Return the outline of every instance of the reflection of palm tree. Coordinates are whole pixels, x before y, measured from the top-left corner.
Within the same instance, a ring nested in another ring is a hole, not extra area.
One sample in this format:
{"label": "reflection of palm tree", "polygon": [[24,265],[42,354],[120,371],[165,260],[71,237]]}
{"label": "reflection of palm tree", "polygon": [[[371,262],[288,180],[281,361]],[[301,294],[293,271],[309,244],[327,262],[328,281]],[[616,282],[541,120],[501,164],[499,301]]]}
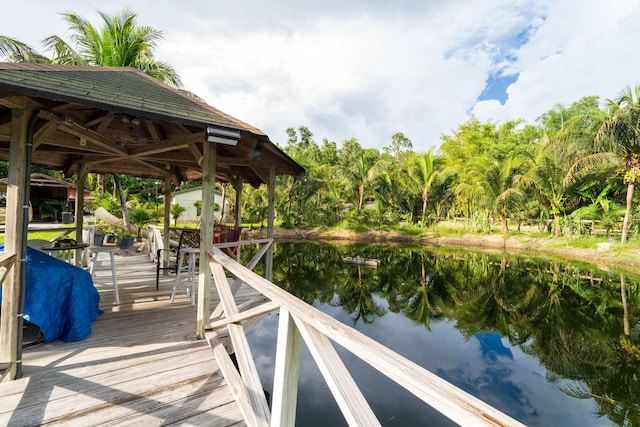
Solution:
{"label": "reflection of palm tree", "polygon": [[431,319],[439,319],[444,317],[443,307],[445,307],[450,299],[449,288],[450,284],[442,275],[439,266],[440,257],[422,252],[414,254],[411,265],[407,267],[407,272],[420,271],[420,276],[417,281],[407,277],[401,288],[401,299],[403,307],[403,311],[407,317],[420,324],[424,325],[430,330]]}
{"label": "reflection of palm tree", "polygon": [[621,298],[623,309],[623,333],[629,344],[630,343],[631,333],[630,331],[629,316],[627,301],[626,282],[624,274],[620,273],[620,285]]}
{"label": "reflection of palm tree", "polygon": [[[348,312],[356,315],[352,318],[354,327],[358,320],[362,320],[365,324],[370,324],[374,322],[376,317],[380,317],[386,314],[386,309],[377,303],[373,295],[378,291],[373,277],[363,280],[361,266],[357,265],[355,281],[351,274],[348,275],[341,285],[336,288],[336,297],[332,305],[341,306]],[[346,266],[347,269],[352,269],[352,266]]]}
{"label": "reflection of palm tree", "polygon": [[429,327],[434,319],[449,318],[464,336],[471,337],[480,332],[496,332],[528,354],[535,356],[546,369],[549,380],[562,379],[563,391],[571,396],[594,399],[598,406],[598,413],[621,425],[635,425],[640,419],[640,380],[640,351],[637,347],[640,331],[637,327],[640,286],[637,279],[626,276],[618,283],[615,276],[558,262],[543,262],[513,255],[500,258],[482,253],[461,253],[443,249],[429,250],[422,247],[349,249],[354,250],[376,251],[375,256],[383,261],[376,270],[347,268],[341,261],[345,248],[320,245],[279,244],[274,257],[274,278],[288,281],[285,286],[308,301],[345,302],[345,310],[353,314],[354,321],[372,322],[379,315],[376,311],[377,295],[387,299],[390,311],[403,312],[405,316]]}

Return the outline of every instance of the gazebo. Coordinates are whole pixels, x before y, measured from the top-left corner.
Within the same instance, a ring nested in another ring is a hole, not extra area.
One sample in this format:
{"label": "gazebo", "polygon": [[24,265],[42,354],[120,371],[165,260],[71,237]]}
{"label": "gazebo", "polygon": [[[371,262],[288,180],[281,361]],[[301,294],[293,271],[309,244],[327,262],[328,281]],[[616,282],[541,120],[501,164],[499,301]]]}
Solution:
{"label": "gazebo", "polygon": [[[273,238],[273,206],[275,177],[284,173],[304,180],[305,170],[269,140],[268,136],[258,129],[174,88],[169,87],[137,70],[126,68],[0,63],[0,160],[9,161],[5,247],[2,265],[6,270],[3,292],[0,332],[0,362],[10,363],[10,379],[20,375],[21,301],[24,297],[24,269],[26,249],[25,201],[29,193],[29,172],[32,164],[63,171],[66,177],[76,176],[76,212],[82,212],[84,204],[84,182],[87,173],[122,174],[163,180],[165,193],[170,196],[172,183],[198,180],[203,184],[203,200],[201,242],[213,242],[213,202],[215,181],[228,182],[236,188],[237,206],[241,205],[241,185],[246,183],[258,188],[261,184],[269,185],[269,237]],[[210,312],[209,298],[211,281],[207,262],[200,262],[205,271],[200,275],[197,328],[197,334],[201,337]],[[165,204],[165,240],[169,237],[169,204]],[[76,236],[83,230],[82,215],[76,215]],[[267,272],[271,270],[272,259],[267,254]]]}

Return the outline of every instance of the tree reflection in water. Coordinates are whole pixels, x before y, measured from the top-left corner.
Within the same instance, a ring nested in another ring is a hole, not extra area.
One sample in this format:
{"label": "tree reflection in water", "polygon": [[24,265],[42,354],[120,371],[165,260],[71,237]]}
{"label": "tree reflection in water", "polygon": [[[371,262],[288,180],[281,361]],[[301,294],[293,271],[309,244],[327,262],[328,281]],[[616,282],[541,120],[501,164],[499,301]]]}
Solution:
{"label": "tree reflection in water", "polygon": [[[443,322],[450,324],[467,340],[478,339],[484,357],[493,358],[491,364],[515,350],[532,357],[546,370],[546,382],[555,385],[567,397],[592,401],[594,410],[590,417],[594,425],[608,422],[621,426],[640,424],[640,331],[639,327],[640,279],[629,275],[602,271],[591,265],[536,259],[513,255],[497,255],[429,247],[345,246],[305,243],[280,243],[275,246],[273,278],[275,283],[303,300],[324,310],[337,307],[348,317],[343,320],[385,344],[385,336],[377,336],[376,320],[400,313],[427,332]],[[543,408],[530,407],[515,409],[500,407],[500,390],[495,397],[479,396],[513,416],[530,425],[551,425],[555,420],[538,419]],[[356,255],[380,259],[380,266],[375,269],[344,264],[341,258]],[[495,344],[496,336],[500,343],[510,344],[510,350]],[[411,349],[393,348],[400,352],[411,353]],[[456,383],[456,374],[451,374],[448,380]],[[522,406],[533,405],[522,398]]]}

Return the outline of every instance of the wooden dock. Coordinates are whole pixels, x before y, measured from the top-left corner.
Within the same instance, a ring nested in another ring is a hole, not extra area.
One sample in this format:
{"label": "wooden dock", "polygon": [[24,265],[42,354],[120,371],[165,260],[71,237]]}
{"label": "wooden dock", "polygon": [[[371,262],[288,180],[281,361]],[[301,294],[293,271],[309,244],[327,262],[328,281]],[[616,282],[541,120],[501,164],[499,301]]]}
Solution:
{"label": "wooden dock", "polygon": [[[95,284],[101,295],[100,307],[104,312],[92,326],[92,334],[82,341],[69,343],[58,341],[25,349],[23,356],[23,378],[0,384],[0,426],[62,425],[70,426],[113,425],[196,425],[227,426],[246,425],[206,340],[195,340],[196,310],[184,290],[180,290],[174,303],[170,303],[174,275],[161,276],[160,291],[155,290],[155,266],[145,255],[133,256],[116,256],[116,266],[121,304],[116,307],[109,269],[96,271]],[[241,289],[236,298],[239,303],[257,293],[251,289]],[[212,296],[212,307],[218,302],[215,289]]]}

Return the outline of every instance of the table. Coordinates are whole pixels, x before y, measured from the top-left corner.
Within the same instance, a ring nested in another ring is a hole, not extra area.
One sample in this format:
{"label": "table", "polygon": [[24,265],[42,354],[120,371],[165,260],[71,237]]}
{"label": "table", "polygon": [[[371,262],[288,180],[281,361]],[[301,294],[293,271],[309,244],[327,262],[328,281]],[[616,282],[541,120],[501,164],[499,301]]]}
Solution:
{"label": "table", "polygon": [[108,253],[110,258],[112,278],[114,291],[114,296],[115,304],[118,305],[120,304],[119,295],[117,285],[115,268],[114,253],[118,251],[120,247],[114,246],[90,246],[89,250],[93,256],[91,258],[89,267],[89,271],[93,279],[94,277],[95,268],[97,261],[98,257],[100,253]]}
{"label": "table", "polygon": [[186,287],[188,296],[191,296],[192,305],[195,305],[195,274],[196,258],[200,253],[200,248],[192,248],[189,247],[185,248],[181,248],[178,255],[177,264],[176,277],[171,296],[171,302],[174,302],[176,292],[180,284],[181,273],[185,255],[188,255],[187,264],[187,284],[183,287]]}
{"label": "table", "polygon": [[41,250],[46,251],[51,256],[54,251],[61,253],[62,257],[62,260],[68,262],[66,263],[74,264],[72,261],[73,257],[72,256],[74,250],[80,249],[84,249],[90,246],[86,243],[78,243],[74,245],[62,246],[58,247],[50,245],[41,247]]}

